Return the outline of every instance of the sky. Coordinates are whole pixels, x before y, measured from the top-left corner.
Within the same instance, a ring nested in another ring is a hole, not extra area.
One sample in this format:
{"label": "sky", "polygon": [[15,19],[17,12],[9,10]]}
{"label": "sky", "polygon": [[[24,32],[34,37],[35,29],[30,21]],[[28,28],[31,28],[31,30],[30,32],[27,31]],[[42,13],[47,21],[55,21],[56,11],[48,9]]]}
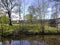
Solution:
{"label": "sky", "polygon": [[[21,18],[22,16],[21,20],[23,20],[23,16],[29,13],[28,11],[28,7],[31,5],[38,6],[38,1],[39,0],[22,0],[22,5],[21,10],[22,8]],[[54,4],[56,2],[51,2],[48,8],[47,7],[48,12],[46,17],[44,18],[49,19],[50,19],[51,16],[50,15],[52,14],[51,10],[52,12],[52,8],[51,8]],[[19,14],[12,13],[12,20],[19,20]],[[39,1],[42,2],[40,0]],[[53,10],[55,10],[54,8]],[[14,17],[14,18],[13,19],[13,17]]]}
{"label": "sky", "polygon": [[[20,20],[23,20],[23,17],[24,15],[30,13],[26,10],[28,10],[28,6],[32,4],[34,0],[22,0],[22,7],[21,8],[23,12],[21,15],[22,19]],[[12,20],[19,20],[19,14],[12,13]],[[13,19],[13,17],[14,17],[14,18]]]}

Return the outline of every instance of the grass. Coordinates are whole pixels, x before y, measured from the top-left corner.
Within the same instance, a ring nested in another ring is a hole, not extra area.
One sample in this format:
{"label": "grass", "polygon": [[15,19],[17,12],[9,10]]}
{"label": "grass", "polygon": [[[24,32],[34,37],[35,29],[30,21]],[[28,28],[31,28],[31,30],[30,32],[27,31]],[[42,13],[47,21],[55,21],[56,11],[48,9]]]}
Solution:
{"label": "grass", "polygon": [[[11,33],[11,32],[19,29],[20,31],[22,28],[22,31],[26,31],[36,33],[37,31],[37,33],[42,31],[41,28],[41,24],[13,24],[13,26],[9,26],[8,24],[0,24],[0,34],[3,34],[1,33],[3,29],[3,33]],[[52,27],[45,25],[44,28],[45,29],[44,32],[46,33],[50,32],[55,33],[57,33],[57,29],[56,27]],[[59,33],[60,31],[60,29],[58,29]]]}

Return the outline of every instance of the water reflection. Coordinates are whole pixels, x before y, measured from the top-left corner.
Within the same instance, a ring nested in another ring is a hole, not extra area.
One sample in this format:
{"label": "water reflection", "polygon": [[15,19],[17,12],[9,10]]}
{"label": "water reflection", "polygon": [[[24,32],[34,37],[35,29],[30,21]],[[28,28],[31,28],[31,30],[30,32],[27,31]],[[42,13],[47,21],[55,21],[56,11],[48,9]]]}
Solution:
{"label": "water reflection", "polygon": [[[30,38],[26,37],[26,39],[24,36],[24,39],[16,40],[7,40],[2,42],[1,40],[0,45],[60,45],[60,37],[58,38],[50,38],[44,37],[44,39],[41,38],[41,36],[39,37],[40,36],[36,37],[28,37]],[[56,35],[56,37],[57,37],[57,36]]]}
{"label": "water reflection", "polygon": [[0,42],[0,45],[2,45],[2,42]]}
{"label": "water reflection", "polygon": [[27,40],[12,40],[10,44],[9,41],[1,42],[0,41],[0,45],[46,45],[48,44],[44,44],[40,42],[35,40],[36,41],[31,42],[33,43],[31,44],[32,43]]}
{"label": "water reflection", "polygon": [[45,43],[44,44],[40,42],[35,40],[36,41],[31,42],[27,40],[12,40],[10,44],[9,41],[1,42],[0,41],[0,45],[49,45]]}
{"label": "water reflection", "polygon": [[11,45],[30,45],[30,42],[27,40],[19,40],[21,41],[17,40],[12,40]]}

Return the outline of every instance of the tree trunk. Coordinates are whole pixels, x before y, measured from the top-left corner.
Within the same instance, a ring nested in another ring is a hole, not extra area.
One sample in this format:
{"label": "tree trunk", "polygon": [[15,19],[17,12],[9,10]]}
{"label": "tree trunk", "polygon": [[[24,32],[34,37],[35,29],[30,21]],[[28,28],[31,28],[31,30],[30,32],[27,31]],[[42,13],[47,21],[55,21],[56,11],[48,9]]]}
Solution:
{"label": "tree trunk", "polygon": [[11,11],[8,11],[9,23],[10,26],[12,26],[11,15]]}
{"label": "tree trunk", "polygon": [[44,34],[44,23],[42,19],[41,22],[42,26],[41,24],[42,34]]}
{"label": "tree trunk", "polygon": [[44,25],[42,25],[42,34],[44,34]]}

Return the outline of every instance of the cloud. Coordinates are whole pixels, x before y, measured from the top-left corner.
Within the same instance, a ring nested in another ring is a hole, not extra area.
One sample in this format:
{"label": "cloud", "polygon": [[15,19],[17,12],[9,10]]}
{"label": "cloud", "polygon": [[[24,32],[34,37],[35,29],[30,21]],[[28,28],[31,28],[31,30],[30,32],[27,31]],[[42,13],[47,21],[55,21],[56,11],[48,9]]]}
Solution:
{"label": "cloud", "polygon": [[20,15],[21,17],[20,16],[19,18],[19,14],[12,13],[11,17],[13,21],[19,20],[23,20],[23,14]]}
{"label": "cloud", "polygon": [[48,11],[51,11],[52,9],[53,8],[48,8]]}
{"label": "cloud", "polygon": [[11,16],[12,20],[19,20],[19,15],[18,15],[14,13],[13,12]]}

